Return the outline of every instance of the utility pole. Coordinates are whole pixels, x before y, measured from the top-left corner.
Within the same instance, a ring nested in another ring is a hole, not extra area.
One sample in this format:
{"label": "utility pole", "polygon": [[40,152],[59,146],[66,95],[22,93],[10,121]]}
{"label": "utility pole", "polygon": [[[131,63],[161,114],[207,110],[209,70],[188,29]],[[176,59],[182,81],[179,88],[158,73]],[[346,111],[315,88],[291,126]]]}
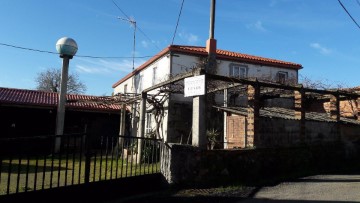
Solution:
{"label": "utility pole", "polygon": [[67,90],[68,72],[69,66],[69,62],[73,57],[76,53],[78,49],[78,46],[76,42],[72,38],[64,37],[60,39],[59,39],[56,44],[56,48],[60,56],[63,60],[62,72],[61,77],[61,81],[58,105],[57,110],[56,126],[55,139],[55,145],[54,152],[57,153],[61,150],[61,136],[63,136],[64,132],[65,111],[65,107]]}
{"label": "utility pole", "polygon": [[205,74],[205,94],[200,96],[193,97],[193,112],[192,133],[192,145],[198,147],[202,149],[206,149],[208,143],[206,133],[206,117],[207,113],[206,108],[206,98],[207,84],[206,73],[214,73],[216,69],[216,40],[214,39],[215,21],[215,8],[216,0],[211,0],[210,13],[210,21],[209,38],[206,43],[206,50],[208,53],[208,62],[206,65],[205,70],[200,70],[194,75],[200,75]]}

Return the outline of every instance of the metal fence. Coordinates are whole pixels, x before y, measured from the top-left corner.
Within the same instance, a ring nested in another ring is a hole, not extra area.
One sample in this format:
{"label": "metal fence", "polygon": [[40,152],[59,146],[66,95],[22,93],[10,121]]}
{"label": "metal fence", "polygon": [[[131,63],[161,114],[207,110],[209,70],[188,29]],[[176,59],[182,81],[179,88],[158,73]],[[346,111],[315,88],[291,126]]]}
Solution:
{"label": "metal fence", "polygon": [[[127,177],[158,173],[160,172],[160,156],[161,140],[148,138],[116,136],[107,136],[91,137],[84,134],[78,134],[74,135],[52,136],[27,137],[19,138],[0,139],[0,195],[6,195],[10,194],[55,188],[88,183],[93,182],[110,180]],[[55,143],[56,139],[61,141],[61,147],[56,151]]]}

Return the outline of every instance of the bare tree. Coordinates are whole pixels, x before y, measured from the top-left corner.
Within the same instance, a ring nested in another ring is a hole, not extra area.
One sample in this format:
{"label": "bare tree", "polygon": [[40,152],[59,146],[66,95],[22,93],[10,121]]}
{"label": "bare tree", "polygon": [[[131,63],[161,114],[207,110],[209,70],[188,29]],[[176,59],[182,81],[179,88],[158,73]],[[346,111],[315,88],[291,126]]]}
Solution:
{"label": "bare tree", "polygon": [[[37,84],[37,89],[39,90],[53,92],[59,92],[60,90],[61,78],[61,69],[50,68],[46,70],[37,74],[35,80]],[[77,74],[71,73],[70,73],[68,77],[67,89],[67,93],[80,94],[82,94],[86,92],[86,85],[82,82],[79,80],[79,76]]]}

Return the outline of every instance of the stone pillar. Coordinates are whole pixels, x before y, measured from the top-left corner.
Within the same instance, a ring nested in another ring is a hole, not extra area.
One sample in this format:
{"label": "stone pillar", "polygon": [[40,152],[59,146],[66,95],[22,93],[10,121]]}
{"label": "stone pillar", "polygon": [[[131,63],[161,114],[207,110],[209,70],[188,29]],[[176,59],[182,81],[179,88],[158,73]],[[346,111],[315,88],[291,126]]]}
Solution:
{"label": "stone pillar", "polygon": [[[224,117],[223,124],[224,122],[223,126],[224,125],[223,129],[224,127],[223,131],[224,137],[223,136],[224,142],[224,149],[227,149],[227,113],[228,112],[224,111]],[[228,105],[228,89],[225,89],[224,92],[224,107],[227,107]]]}
{"label": "stone pillar", "polygon": [[[126,113],[126,104],[122,104],[122,106],[120,116],[120,123],[119,136],[123,136],[125,135],[126,121],[125,123]],[[119,137],[118,140],[118,146],[122,146],[124,142],[124,138],[123,137]]]}
{"label": "stone pillar", "polygon": [[137,102],[134,102],[132,105],[132,110],[131,108],[132,113],[132,117],[131,124],[132,122],[131,135],[132,137],[136,137],[137,135],[138,127],[137,129],[138,120],[136,108],[137,108]]}
{"label": "stone pillar", "polygon": [[302,88],[299,90],[294,90],[294,103],[295,115],[295,119],[299,120],[299,125],[300,123],[299,130],[299,137],[301,142],[304,142],[305,140],[305,110],[304,106],[305,94],[304,90]]}
{"label": "stone pillar", "polygon": [[331,119],[336,121],[337,137],[336,135],[335,139],[341,139],[341,135],[340,124],[338,121],[340,121],[340,104],[339,95],[337,94],[335,95],[330,95],[330,117]]}
{"label": "stone pillar", "polygon": [[207,96],[204,95],[200,96],[196,96],[193,98],[193,102],[192,123],[192,145],[198,147],[202,149],[206,149],[207,147],[206,126],[206,97]]}
{"label": "stone pillar", "polygon": [[248,85],[247,89],[248,101],[247,114],[248,114],[247,118],[246,127],[246,147],[253,147],[259,144],[259,128],[259,120],[260,100],[259,102],[260,96],[260,88],[257,84],[255,85]]}
{"label": "stone pillar", "polygon": [[[140,105],[140,115],[139,130],[138,129],[139,136],[137,136],[143,138],[145,134],[145,121],[146,109],[146,105],[147,93],[142,93],[142,99]],[[143,145],[143,141],[142,139],[138,139],[138,156],[137,160],[139,164],[141,162],[142,152]]]}
{"label": "stone pillar", "polygon": [[122,106],[120,116],[120,125],[119,134],[120,136],[124,136],[125,134],[125,130],[126,126],[125,125],[126,121],[125,123],[126,113],[126,104],[122,104]]}
{"label": "stone pillar", "polygon": [[339,95],[330,95],[330,118],[337,121],[340,121],[340,107],[339,109],[340,104],[339,99]]}

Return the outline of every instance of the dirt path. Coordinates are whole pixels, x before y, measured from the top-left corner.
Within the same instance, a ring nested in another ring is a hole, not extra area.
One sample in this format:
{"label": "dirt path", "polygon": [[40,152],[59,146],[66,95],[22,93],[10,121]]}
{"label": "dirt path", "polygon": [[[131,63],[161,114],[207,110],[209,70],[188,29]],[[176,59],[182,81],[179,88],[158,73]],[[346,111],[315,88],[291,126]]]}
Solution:
{"label": "dirt path", "polygon": [[293,182],[284,182],[278,185],[271,187],[265,187],[261,188],[255,193],[253,197],[239,202],[360,202],[360,175],[319,175],[315,176],[312,176],[299,179]]}

